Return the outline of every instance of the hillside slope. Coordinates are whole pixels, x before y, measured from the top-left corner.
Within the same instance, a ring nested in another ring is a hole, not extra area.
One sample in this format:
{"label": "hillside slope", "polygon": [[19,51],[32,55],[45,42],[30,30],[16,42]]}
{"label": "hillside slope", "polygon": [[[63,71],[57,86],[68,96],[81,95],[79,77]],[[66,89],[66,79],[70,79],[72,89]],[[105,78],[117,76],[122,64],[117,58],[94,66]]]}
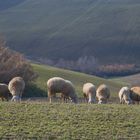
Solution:
{"label": "hillside slope", "polygon": [[[24,53],[29,56],[40,57],[45,57],[56,60],[62,58],[70,60],[75,60],[82,56],[89,55],[93,56],[97,59],[99,63],[134,63],[139,64],[140,56],[139,54],[140,50],[140,30],[139,26],[140,20],[140,1],[138,0],[98,0],[32,0],[25,0],[25,1],[17,5],[11,7],[0,12],[0,31],[5,37],[10,47]],[[16,1],[18,0],[11,0]]]}
{"label": "hillside slope", "polygon": [[121,81],[127,83],[131,86],[140,86],[140,74],[135,74],[133,75],[127,76],[114,79],[114,81],[120,82]]}
{"label": "hillside slope", "polygon": [[108,80],[94,76],[89,75],[81,73],[65,70],[48,66],[35,64],[32,64],[32,65],[34,69],[37,73],[38,74],[38,78],[35,82],[35,83],[37,86],[39,88],[45,91],[47,91],[47,88],[46,83],[49,78],[56,77],[61,77],[66,79],[72,81],[76,89],[76,91],[79,97],[83,97],[83,93],[82,90],[83,84],[87,82],[91,82],[96,85],[96,87],[103,83],[107,84],[111,90],[111,100],[114,100],[115,98],[115,102],[118,101],[118,94],[117,94],[119,90],[122,85],[125,85],[125,83],[117,82],[111,81],[113,80]]}
{"label": "hillside slope", "polygon": [[0,1],[0,11],[5,10],[9,8],[11,8],[18,5],[19,4],[20,4],[26,0],[3,0],[5,1]]}

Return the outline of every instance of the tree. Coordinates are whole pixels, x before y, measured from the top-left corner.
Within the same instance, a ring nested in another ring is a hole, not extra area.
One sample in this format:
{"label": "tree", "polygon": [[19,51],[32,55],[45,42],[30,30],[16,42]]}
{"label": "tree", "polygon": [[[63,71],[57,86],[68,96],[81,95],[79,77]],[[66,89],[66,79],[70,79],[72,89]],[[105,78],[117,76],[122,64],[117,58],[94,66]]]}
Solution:
{"label": "tree", "polygon": [[33,81],[37,76],[37,75],[33,70],[32,66],[30,64],[25,58],[23,55],[6,47],[6,43],[5,41],[1,39],[0,42],[0,82],[8,83],[12,78],[16,76],[22,76],[26,83]]}

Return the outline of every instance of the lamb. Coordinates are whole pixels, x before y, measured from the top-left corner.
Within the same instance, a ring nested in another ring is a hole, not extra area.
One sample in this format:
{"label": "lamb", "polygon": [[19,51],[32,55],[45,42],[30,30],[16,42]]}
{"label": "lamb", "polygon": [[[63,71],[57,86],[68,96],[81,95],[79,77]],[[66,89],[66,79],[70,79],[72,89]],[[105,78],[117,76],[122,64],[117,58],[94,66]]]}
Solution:
{"label": "lamb", "polygon": [[94,85],[91,83],[87,83],[83,85],[83,93],[84,97],[88,103],[94,103],[95,102],[96,94],[96,90],[95,85]]}
{"label": "lamb", "polygon": [[134,103],[136,101],[138,104],[140,100],[140,87],[132,87],[130,90],[130,97]]}
{"label": "lamb", "polygon": [[22,77],[14,77],[9,83],[8,88],[13,97],[12,97],[11,101],[21,101],[22,94],[25,87],[25,83]]}
{"label": "lamb", "polygon": [[2,100],[3,102],[6,98],[7,102],[10,96],[9,90],[8,89],[8,85],[3,83],[0,83],[0,97]]}
{"label": "lamb", "polygon": [[98,99],[98,104],[103,104],[107,103],[108,98],[109,100],[110,95],[110,91],[107,85],[103,84],[99,86],[96,92],[96,96]]}
{"label": "lamb", "polygon": [[75,94],[75,90],[73,84],[69,81],[59,77],[52,77],[54,78],[50,78],[47,82],[48,94],[49,99],[50,97],[50,104],[52,101],[52,97],[55,97],[56,95],[56,93],[60,93],[63,94],[64,97],[68,97],[70,98],[72,102],[76,103],[78,102],[78,98],[76,92]]}
{"label": "lamb", "polygon": [[120,103],[123,104],[125,103],[129,105],[130,103],[131,105],[132,101],[130,97],[130,89],[127,87],[122,87],[120,90],[118,96],[119,94]]}

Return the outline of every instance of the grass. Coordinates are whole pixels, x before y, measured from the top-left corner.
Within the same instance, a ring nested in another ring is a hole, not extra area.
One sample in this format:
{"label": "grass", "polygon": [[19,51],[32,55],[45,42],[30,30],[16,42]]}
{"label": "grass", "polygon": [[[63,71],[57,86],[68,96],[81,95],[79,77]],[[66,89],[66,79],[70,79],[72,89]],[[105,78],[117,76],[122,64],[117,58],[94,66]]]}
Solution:
{"label": "grass", "polygon": [[40,139],[57,140],[70,140],[68,139],[77,140],[84,140],[103,139],[107,140],[110,139],[114,140],[119,139],[140,139],[140,135],[139,131],[140,127],[139,125],[140,121],[139,116],[140,113],[139,106],[135,105],[130,106],[124,105],[111,104],[105,105],[94,105],[80,104],[76,105],[72,104],[51,104],[43,102],[36,102],[28,103],[24,102],[20,104],[12,103],[0,103],[0,138],[21,139],[34,139]]}
{"label": "grass", "polygon": [[57,103],[53,103],[51,104],[44,100],[28,101],[30,100],[24,101],[20,103],[4,102],[0,102],[0,139],[16,139],[20,140],[27,139],[36,139],[59,140],[97,140],[101,139],[105,140],[112,139],[110,140],[126,139],[130,140],[134,139],[140,139],[140,135],[139,131],[140,127],[140,121],[139,117],[140,111],[138,105],[124,105],[116,104],[118,101],[118,97],[117,93],[119,89],[123,84],[119,82],[115,82],[112,80],[108,80],[94,76],[76,72],[61,69],[43,65],[36,64],[32,64],[33,68],[37,72],[39,76],[37,80],[35,81],[35,85],[42,90],[47,91],[46,82],[50,77],[59,76],[71,80],[74,84],[79,97],[82,97],[82,87],[85,82],[92,82],[97,86],[102,83],[108,84],[111,89],[111,99],[109,103],[105,105],[91,104],[79,103],[81,104]]}
{"label": "grass", "polygon": [[133,86],[139,86],[140,84],[140,74],[133,74],[135,75],[126,76],[113,79],[115,82],[118,81],[120,81],[124,83],[128,83],[128,85]]}
{"label": "grass", "polygon": [[123,83],[124,84],[117,82],[113,82],[115,81],[108,80],[94,76],[77,72],[61,69],[48,66],[36,64],[32,64],[32,65],[34,69],[37,73],[39,76],[35,83],[39,88],[45,91],[47,91],[47,88],[46,83],[49,78],[56,77],[61,77],[68,80],[72,81],[76,89],[76,91],[79,97],[83,97],[82,88],[84,83],[89,82],[93,83],[97,87],[101,84],[105,83],[106,84],[110,87],[112,95],[111,96],[116,98],[117,97],[118,99],[118,95],[117,94],[121,86],[125,84]]}

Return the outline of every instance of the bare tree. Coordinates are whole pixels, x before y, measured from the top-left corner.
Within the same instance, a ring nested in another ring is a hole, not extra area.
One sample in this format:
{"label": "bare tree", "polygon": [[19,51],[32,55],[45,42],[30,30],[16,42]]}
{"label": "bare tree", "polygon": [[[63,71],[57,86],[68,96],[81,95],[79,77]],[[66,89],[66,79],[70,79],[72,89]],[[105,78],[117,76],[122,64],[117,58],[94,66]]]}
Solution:
{"label": "bare tree", "polygon": [[20,76],[24,78],[23,79],[27,82],[29,82],[35,79],[37,75],[35,73],[32,68],[32,67],[28,61],[27,61],[23,55],[6,47],[6,43],[1,38],[0,43],[0,82],[3,82],[8,83],[10,79],[11,79],[16,76]]}

